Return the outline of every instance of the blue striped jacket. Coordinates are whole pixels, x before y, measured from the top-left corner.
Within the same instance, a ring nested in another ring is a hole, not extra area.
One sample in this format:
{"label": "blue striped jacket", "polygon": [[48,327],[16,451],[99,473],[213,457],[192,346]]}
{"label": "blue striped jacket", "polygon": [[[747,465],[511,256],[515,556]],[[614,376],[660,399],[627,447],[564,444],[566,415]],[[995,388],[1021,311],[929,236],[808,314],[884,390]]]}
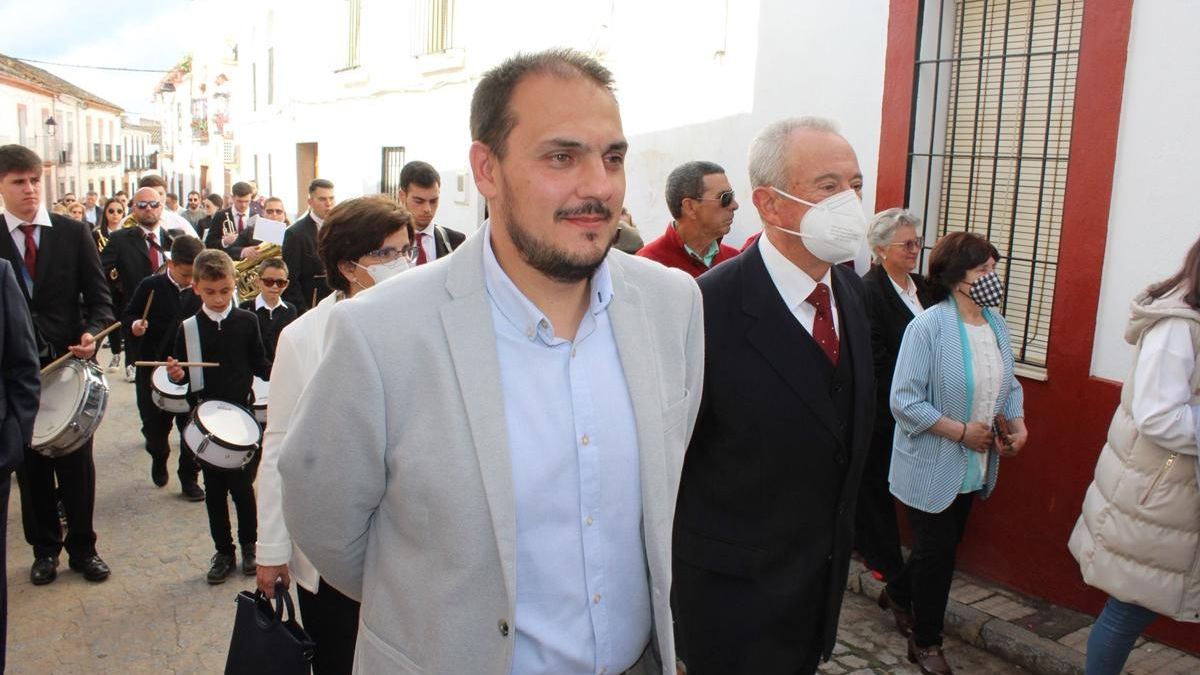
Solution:
{"label": "blue striped jacket", "polygon": [[[956,498],[966,473],[968,458],[973,460],[974,452],[953,441],[926,431],[943,416],[960,421],[968,420],[970,405],[967,396],[966,373],[956,307],[948,298],[918,315],[907,327],[899,350],[890,396],[890,407],[896,422],[889,478],[891,494],[907,505],[933,514],[943,512]],[[993,414],[1003,412],[1009,418],[1023,417],[1023,392],[1013,373],[1013,358],[1009,336],[1003,317],[985,309],[985,315],[997,339],[1003,362],[1003,377],[1011,386],[1002,388]],[[989,451],[987,477],[981,496],[988,497],[994,488],[998,471],[998,453]]]}

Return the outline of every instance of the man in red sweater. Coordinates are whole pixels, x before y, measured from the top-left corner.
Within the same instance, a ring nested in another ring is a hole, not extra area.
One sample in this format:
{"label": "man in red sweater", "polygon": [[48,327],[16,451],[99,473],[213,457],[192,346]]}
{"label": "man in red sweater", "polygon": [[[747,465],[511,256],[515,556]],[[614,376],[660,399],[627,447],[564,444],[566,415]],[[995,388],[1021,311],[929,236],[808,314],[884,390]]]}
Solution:
{"label": "man in red sweater", "polygon": [[722,262],[737,255],[739,250],[721,243],[721,238],[729,232],[738,204],[723,168],[716,163],[704,161],[691,161],[673,169],[667,180],[666,197],[668,207],[674,219],[660,237],[644,246],[637,254],[665,265],[683,270],[696,277]]}

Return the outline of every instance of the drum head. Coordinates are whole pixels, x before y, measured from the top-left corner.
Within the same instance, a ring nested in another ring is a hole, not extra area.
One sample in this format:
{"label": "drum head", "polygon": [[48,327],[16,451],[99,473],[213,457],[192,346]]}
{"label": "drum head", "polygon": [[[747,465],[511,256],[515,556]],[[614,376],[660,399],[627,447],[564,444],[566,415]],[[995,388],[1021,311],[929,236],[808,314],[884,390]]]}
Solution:
{"label": "drum head", "polygon": [[268,382],[256,376],[253,380],[252,389],[254,396],[254,401],[256,406],[265,406],[268,401],[270,386]]}
{"label": "drum head", "polygon": [[152,378],[152,387],[165,394],[179,397],[186,396],[188,389],[187,385],[182,384],[178,384],[170,380],[165,366],[159,366],[153,371]]}
{"label": "drum head", "polygon": [[261,430],[254,416],[246,410],[236,405],[223,401],[213,401],[201,402],[194,411],[195,418],[206,431],[225,445],[248,447],[256,445],[261,439]]}
{"label": "drum head", "polygon": [[74,418],[82,397],[85,380],[85,372],[80,364],[74,361],[69,361],[60,367],[42,376],[41,395],[38,413],[35,419],[33,434],[33,445],[40,445],[59,435]]}

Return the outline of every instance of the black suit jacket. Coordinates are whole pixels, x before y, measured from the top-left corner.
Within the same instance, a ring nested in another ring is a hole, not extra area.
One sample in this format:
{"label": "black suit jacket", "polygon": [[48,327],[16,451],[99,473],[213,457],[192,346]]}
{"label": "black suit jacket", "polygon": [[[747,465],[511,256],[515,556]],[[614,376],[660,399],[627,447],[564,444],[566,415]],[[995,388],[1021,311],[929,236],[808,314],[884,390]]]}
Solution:
{"label": "black suit jacket", "polygon": [[[113,232],[100,256],[102,266],[106,274],[123,296],[133,291],[143,279],[159,271],[152,266],[149,249],[144,231],[139,227],[121,229]],[[159,253],[160,266],[166,264],[166,255],[170,250],[173,240],[170,234],[160,226],[157,230],[157,246]]]}
{"label": "black suit jacket", "polygon": [[130,335],[129,348],[139,359],[160,360],[171,353],[180,323],[186,318],[195,314],[201,308],[201,302],[189,286],[180,291],[165,273],[144,278],[133,292],[123,312],[121,319],[124,326],[131,328],[134,321],[141,319],[151,290],[155,293],[147,319],[147,330],[141,337]]}
{"label": "black suit jacket", "polygon": [[701,407],[684,463],[674,524],[673,559],[677,648],[690,673],[795,673],[815,668],[818,656],[828,657],[833,647],[852,545],[855,504],[873,416],[873,381],[869,333],[862,283],[853,272],[837,264],[832,267],[832,285],[838,308],[843,359],[849,351],[851,428],[843,428],[830,388],[817,375],[822,353],[785,304],[771,280],[757,245],[698,278],[704,302],[706,361]]}
{"label": "black suit jacket", "polygon": [[[871,325],[871,337],[877,395],[876,404],[877,418],[872,445],[872,455],[886,454],[890,460],[894,420],[891,415],[889,402],[890,392],[898,351],[907,325],[915,316],[896,292],[885,269],[876,264],[862,279],[867,295],[867,310]],[[931,306],[927,285],[919,275],[909,274],[916,287],[918,299],[923,307]]]}
{"label": "black suit jacket", "polygon": [[286,229],[282,247],[282,257],[288,268],[291,282],[283,295],[284,300],[296,307],[298,314],[302,314],[313,305],[314,292],[318,302],[330,292],[323,266],[317,255],[317,226],[311,215],[307,214]]}
{"label": "black suit jacket", "polygon": [[[208,228],[204,235],[204,242],[206,248],[223,250],[231,256],[235,262],[239,260],[242,246],[236,240],[227,247],[223,246],[221,242],[224,232],[226,219],[236,228],[237,218],[232,209],[224,209],[215,213],[212,217]],[[252,214],[248,213],[244,220],[242,234],[250,225]]]}
{"label": "black suit jacket", "polygon": [[[110,292],[89,226],[69,218],[51,214],[52,227],[40,227],[40,241],[33,293],[31,298],[24,283],[18,284],[28,304],[36,334],[41,358],[46,360],[66,352],[67,346],[79,344],[83,332],[95,334],[112,323],[114,318]],[[25,265],[11,236],[0,236],[0,256],[8,260],[16,273]]]}
{"label": "black suit jacket", "polygon": [[433,225],[434,229],[435,250],[438,258],[444,257],[459,247],[465,240],[466,236],[464,233],[438,225]]}
{"label": "black suit jacket", "polygon": [[31,443],[34,420],[39,409],[40,383],[38,355],[32,325],[23,295],[19,288],[19,282],[9,262],[4,259],[0,260],[0,332],[0,417],[0,479],[8,481],[8,475],[23,459],[25,447]]}

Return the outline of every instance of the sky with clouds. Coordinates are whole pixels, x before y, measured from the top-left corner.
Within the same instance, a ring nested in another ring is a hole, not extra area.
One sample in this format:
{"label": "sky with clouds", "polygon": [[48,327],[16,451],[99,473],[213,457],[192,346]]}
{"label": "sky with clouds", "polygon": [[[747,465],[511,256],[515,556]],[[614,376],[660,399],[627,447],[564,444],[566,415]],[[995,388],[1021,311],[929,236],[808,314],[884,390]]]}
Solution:
{"label": "sky with clouds", "polygon": [[[38,0],[32,2],[12,1],[0,3],[0,51],[7,56],[72,64],[167,70],[178,62],[189,51],[194,39],[202,38],[190,30],[192,0],[156,0],[152,2],[125,0]],[[37,63],[31,65],[44,69],[104,99],[119,105],[129,113],[152,116],[151,95],[162,73],[132,73],[52,66]]]}

